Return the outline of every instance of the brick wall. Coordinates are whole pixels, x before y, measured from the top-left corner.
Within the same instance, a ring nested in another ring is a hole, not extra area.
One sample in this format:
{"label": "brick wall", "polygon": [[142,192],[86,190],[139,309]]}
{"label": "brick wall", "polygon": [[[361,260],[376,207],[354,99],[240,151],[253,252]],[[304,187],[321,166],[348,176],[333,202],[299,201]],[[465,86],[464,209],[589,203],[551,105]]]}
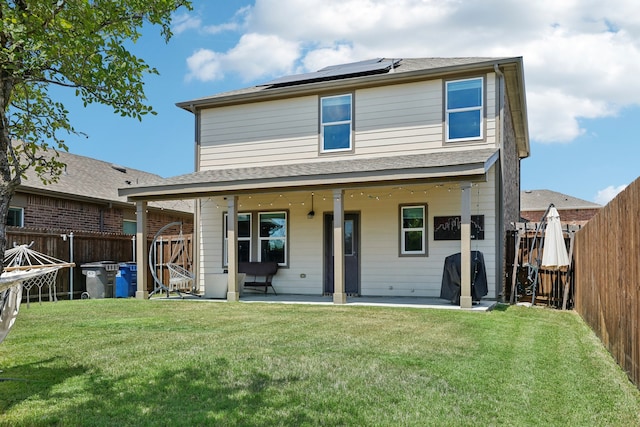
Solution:
{"label": "brick wall", "polygon": [[[154,234],[162,227],[172,222],[182,222],[182,232],[185,234],[189,234],[193,233],[193,216],[186,218],[183,216],[176,216],[164,214],[160,214],[151,212],[147,216],[147,221],[149,233]],[[168,229],[162,234],[178,234],[181,227],[177,226]]]}
{"label": "brick wall", "polygon": [[[81,231],[111,233],[121,234],[123,230],[123,221],[125,217],[136,217],[131,213],[136,211],[133,205],[129,211],[120,207],[110,207],[106,205],[67,200],[41,195],[28,195],[26,206],[24,206],[24,227],[48,229],[62,229],[76,231]],[[183,223],[183,233],[193,233],[193,216],[185,212],[184,216],[150,211],[147,218],[149,234],[154,234],[162,227],[170,222],[179,221]]]}
{"label": "brick wall", "polygon": [[518,156],[515,133],[508,98],[504,95],[504,121],[502,129],[503,135],[503,147],[502,149],[504,197],[504,222],[506,229],[510,223],[519,221],[520,209],[520,160]]}
{"label": "brick wall", "polygon": [[[594,215],[600,211],[599,207],[594,209],[557,209],[562,223],[584,223],[591,219]],[[542,220],[545,211],[523,211],[521,214],[522,219],[533,222],[538,222]]]}

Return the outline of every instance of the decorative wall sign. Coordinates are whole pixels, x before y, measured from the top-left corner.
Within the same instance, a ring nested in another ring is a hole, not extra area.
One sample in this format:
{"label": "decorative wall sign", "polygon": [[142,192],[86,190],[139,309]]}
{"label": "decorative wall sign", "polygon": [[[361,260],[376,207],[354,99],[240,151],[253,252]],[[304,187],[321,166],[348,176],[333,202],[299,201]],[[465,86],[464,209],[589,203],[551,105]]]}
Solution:
{"label": "decorative wall sign", "polygon": [[[461,216],[441,216],[439,217],[434,217],[434,240],[461,240]],[[484,215],[471,215],[471,240],[484,240]]]}

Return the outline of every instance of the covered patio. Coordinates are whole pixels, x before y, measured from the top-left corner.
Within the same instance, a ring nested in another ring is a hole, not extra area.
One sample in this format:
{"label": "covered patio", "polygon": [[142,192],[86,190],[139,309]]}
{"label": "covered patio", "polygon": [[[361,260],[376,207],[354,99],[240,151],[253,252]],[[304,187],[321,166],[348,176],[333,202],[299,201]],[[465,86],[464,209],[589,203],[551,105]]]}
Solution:
{"label": "covered patio", "polygon": [[[213,274],[227,274],[227,301],[259,301],[265,296],[240,295],[238,263],[243,260],[238,243],[243,241],[259,262],[263,243],[270,243],[261,237],[262,218],[274,211],[284,213],[280,219],[286,228],[281,244],[286,246],[281,271],[276,277],[280,282],[277,298],[272,295],[265,297],[268,302],[305,302],[344,304],[395,304],[380,298],[402,298],[396,303],[414,306],[445,307],[452,303],[437,298],[445,255],[460,252],[460,293],[459,308],[474,309],[471,290],[472,216],[483,204],[483,214],[490,223],[483,245],[490,254],[492,270],[496,270],[495,259],[501,250],[498,243],[502,218],[496,211],[495,187],[500,151],[492,148],[395,157],[391,159],[363,159],[251,168],[209,170],[164,180],[152,185],[136,185],[119,191],[137,204],[137,241],[144,241],[146,228],[146,205],[149,200],[196,199],[194,250],[195,281],[203,287]],[[419,235],[423,242],[421,253],[403,252],[404,237],[414,232],[402,223],[403,209],[423,206]],[[458,237],[447,242],[435,241],[435,219],[441,213],[452,219],[459,231]],[[146,246],[138,245],[136,258],[138,262],[138,298],[148,298],[146,276],[148,255]],[[349,215],[356,215],[356,227],[362,228],[363,242],[348,249],[349,240],[345,238]],[[243,240],[239,219],[244,214],[253,220],[254,241]],[[349,261],[362,273],[355,292],[349,290]],[[312,215],[314,194],[323,196],[314,207],[318,215]],[[429,292],[412,284],[412,280],[420,286],[428,280]],[[396,287],[396,281],[404,274],[404,281]],[[332,288],[327,292],[327,274]],[[306,287],[300,291],[296,286],[301,283]],[[494,289],[497,274],[493,274]]]}

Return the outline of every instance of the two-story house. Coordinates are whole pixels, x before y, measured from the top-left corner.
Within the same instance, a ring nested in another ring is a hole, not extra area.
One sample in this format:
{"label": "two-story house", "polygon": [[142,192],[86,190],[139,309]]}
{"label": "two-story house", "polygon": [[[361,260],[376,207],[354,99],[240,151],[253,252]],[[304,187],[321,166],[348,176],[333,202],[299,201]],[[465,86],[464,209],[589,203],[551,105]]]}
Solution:
{"label": "two-story house", "polygon": [[[281,266],[273,282],[279,294],[333,295],[334,303],[344,303],[350,295],[439,297],[445,257],[461,252],[462,291],[461,306],[471,307],[471,251],[483,252],[490,298],[498,298],[502,292],[504,237],[507,225],[519,219],[520,160],[530,155],[522,58],[509,58],[454,58],[378,59],[327,67],[316,72],[283,77],[260,85],[176,104],[195,115],[197,171],[150,185],[132,185],[119,191],[136,203],[141,214],[149,201],[191,198],[196,199],[196,279],[202,287],[215,275],[228,270],[228,300],[238,300],[237,267],[239,261],[277,261]],[[138,227],[144,227],[144,215],[138,214]],[[146,258],[142,252],[137,258],[142,264]]]}

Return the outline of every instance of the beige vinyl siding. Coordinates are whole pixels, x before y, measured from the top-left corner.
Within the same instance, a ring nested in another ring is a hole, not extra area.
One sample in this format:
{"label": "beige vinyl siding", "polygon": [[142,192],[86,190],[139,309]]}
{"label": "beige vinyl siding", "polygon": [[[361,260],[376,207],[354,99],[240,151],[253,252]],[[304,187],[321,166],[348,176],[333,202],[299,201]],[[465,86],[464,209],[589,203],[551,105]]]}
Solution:
{"label": "beige vinyl siding", "polygon": [[[439,297],[445,257],[460,252],[460,241],[433,241],[433,216],[459,215],[461,206],[461,194],[458,183],[453,185],[427,189],[427,194],[419,191],[400,197],[393,196],[381,203],[376,200],[362,201],[362,247],[361,256],[362,270],[361,295],[408,296]],[[428,257],[398,257],[398,204],[428,203],[428,217],[427,242]],[[485,239],[471,242],[472,249],[483,252],[489,287],[488,297],[495,295],[495,215],[493,211],[495,193],[493,184],[483,183],[479,186],[480,194],[480,202],[478,203],[478,187],[474,185],[472,192],[472,214],[485,215]],[[417,189],[424,188],[418,185]]]}
{"label": "beige vinyl siding", "polygon": [[356,154],[371,155],[387,153],[404,154],[411,152],[422,152],[432,149],[440,149],[442,145],[442,83],[440,79],[432,81],[390,86],[361,90],[356,93],[356,113],[355,117],[356,129]]}
{"label": "beige vinyl siding", "polygon": [[495,140],[496,134],[496,116],[497,112],[496,101],[496,81],[494,73],[491,73],[486,76],[486,94],[485,98],[487,104],[485,109],[486,113],[486,134],[485,136],[488,143],[497,144]]}
{"label": "beige vinyl siding", "polygon": [[[326,161],[328,156],[319,155],[318,116],[318,96],[306,96],[296,98],[217,108],[203,111],[201,115],[201,136],[200,169],[262,166],[278,164]],[[356,111],[354,117],[355,129],[354,152],[330,157],[374,157],[380,155],[414,154],[452,149],[484,148],[496,145],[495,136],[495,75],[491,73],[486,76],[486,102],[485,141],[473,141],[446,145],[443,141],[443,80],[437,80],[364,89],[355,92],[354,102]]]}
{"label": "beige vinyl siding", "polygon": [[220,206],[226,206],[226,201],[222,198],[207,198],[201,200],[200,228],[194,231],[199,233],[199,242],[198,259],[199,273],[197,277],[198,281],[198,287],[202,293],[205,289],[205,282],[211,274],[218,274],[223,273],[222,262],[222,245],[221,238],[223,231],[223,225]]}
{"label": "beige vinyl siding", "polygon": [[280,163],[292,160],[305,160],[318,155],[318,102],[315,96],[226,107],[203,111],[201,117],[201,169],[205,170],[214,167],[236,167],[241,166]]}
{"label": "beige vinyl siding", "polygon": [[[345,211],[360,213],[360,234],[361,296],[414,296],[439,297],[445,257],[460,251],[460,241],[433,241],[433,216],[460,215],[461,195],[459,183],[441,185],[429,184],[407,187],[393,187],[347,190],[345,194]],[[255,212],[287,209],[289,213],[289,266],[279,270],[273,282],[278,293],[287,294],[319,295],[323,294],[324,240],[324,213],[333,213],[331,190],[315,192],[314,203],[315,218],[309,220],[306,215],[310,209],[310,192],[302,192],[239,197],[239,212]],[[471,193],[472,215],[485,215],[485,240],[472,241],[471,248],[483,252],[489,288],[488,298],[495,297],[496,277],[496,261],[495,173],[495,166],[490,172],[488,182],[474,184]],[[201,254],[207,254],[200,258],[201,273],[222,273],[222,223],[227,201],[219,199],[203,200],[202,215]],[[414,204],[428,204],[427,257],[399,257],[399,205]]]}

